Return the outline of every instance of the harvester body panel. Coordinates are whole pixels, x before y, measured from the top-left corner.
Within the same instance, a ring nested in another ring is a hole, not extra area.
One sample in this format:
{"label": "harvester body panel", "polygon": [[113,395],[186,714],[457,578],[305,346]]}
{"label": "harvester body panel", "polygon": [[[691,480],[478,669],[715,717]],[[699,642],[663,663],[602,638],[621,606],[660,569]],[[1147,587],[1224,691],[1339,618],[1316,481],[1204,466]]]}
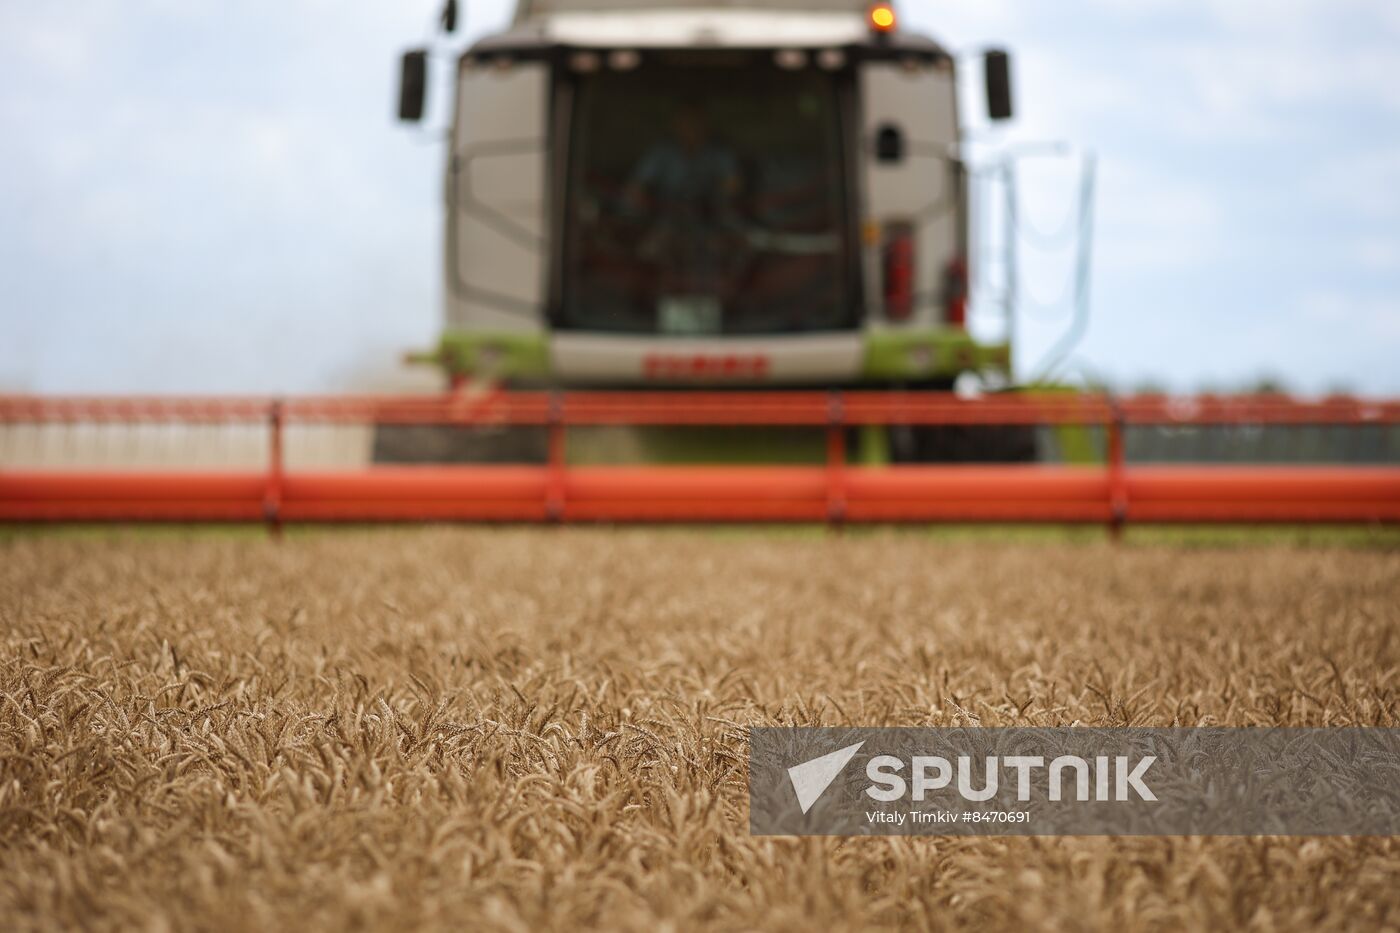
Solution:
{"label": "harvester body panel", "polygon": [[961,165],[955,62],[938,44],[916,35],[872,35],[863,4],[833,1],[735,6],[553,1],[523,4],[510,31],[478,41],[459,61],[446,185],[445,335],[433,358],[454,374],[518,384],[688,384],[857,385],[950,383],[961,371],[1010,369],[1009,346],[971,339],[966,330],[967,190]]}

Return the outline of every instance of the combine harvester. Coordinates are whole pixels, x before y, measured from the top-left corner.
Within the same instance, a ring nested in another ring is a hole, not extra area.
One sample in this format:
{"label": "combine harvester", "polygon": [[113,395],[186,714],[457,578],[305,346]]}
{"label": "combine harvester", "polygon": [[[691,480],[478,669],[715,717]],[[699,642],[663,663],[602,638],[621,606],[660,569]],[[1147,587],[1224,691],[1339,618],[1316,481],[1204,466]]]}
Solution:
{"label": "combine harvester", "polygon": [[[438,346],[413,358],[442,368],[451,389],[439,397],[256,399],[0,398],[0,425],[233,424],[266,426],[259,470],[0,468],[0,520],[461,521],[950,521],[1155,522],[1392,522],[1400,520],[1400,470],[1392,464],[1400,404],[1344,399],[1307,403],[1280,398],[1123,400],[1065,391],[1011,392],[1016,211],[1008,163],[973,166],[958,114],[963,70],[979,71],[990,120],[1012,116],[1011,59],[998,49],[960,60],[933,40],[900,29],[894,8],[844,0],[693,1],[673,0],[522,0],[512,28],[476,43],[456,60],[446,163],[444,259],[445,329]],[[1252,430],[1268,425],[1313,426],[1379,438],[1382,465],[1138,465],[1124,454],[1132,431]],[[372,426],[372,466],[298,468],[294,448],[320,426]],[[399,117],[416,123],[426,114],[430,53],[420,49],[403,56]],[[590,429],[622,427],[642,463],[601,465]],[[978,339],[968,327],[970,298],[1004,310],[1000,339]],[[994,223],[978,182],[1002,181],[1002,220]],[[1087,234],[1092,173],[1086,173],[1081,221]],[[978,255],[988,242],[1000,227],[1003,255]],[[1087,236],[1078,281],[1087,289]],[[442,21],[450,32],[457,8],[449,2]]]}
{"label": "combine harvester", "polygon": [[[457,385],[479,380],[512,387],[666,389],[686,386],[948,390],[965,374],[1002,387],[1011,377],[1010,343],[976,341],[967,330],[970,230],[969,179],[961,154],[955,59],[935,41],[898,29],[894,8],[844,0],[774,0],[697,9],[694,0],[522,0],[513,29],[478,43],[459,59],[446,183],[445,271],[446,331],[436,351],[418,358],[442,366]],[[1034,460],[1033,436],[1026,428],[983,428],[971,433],[926,426],[863,435],[868,460]],[[984,56],[989,117],[1004,120],[1012,113],[1010,58],[995,50]],[[424,112],[427,53],[415,50],[404,57],[400,117],[418,121]],[[436,446],[423,432],[380,432],[378,459],[414,459]],[[507,453],[529,455],[529,441]]]}

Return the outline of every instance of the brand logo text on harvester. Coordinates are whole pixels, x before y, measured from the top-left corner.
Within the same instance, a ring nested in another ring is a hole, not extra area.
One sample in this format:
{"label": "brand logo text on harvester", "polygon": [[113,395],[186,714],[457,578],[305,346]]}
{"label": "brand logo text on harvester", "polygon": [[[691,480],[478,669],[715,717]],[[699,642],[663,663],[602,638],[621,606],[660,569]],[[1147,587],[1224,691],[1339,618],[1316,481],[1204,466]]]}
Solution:
{"label": "brand logo text on harvester", "polygon": [[[1037,772],[1044,770],[1047,780],[1047,796],[1050,801],[1128,801],[1133,793],[1146,802],[1158,799],[1143,779],[1157,757],[1145,755],[1134,762],[1127,756],[1097,756],[1091,759],[1069,755],[1056,756],[1047,763],[1043,756],[986,756],[984,770],[974,766],[971,756],[957,756],[954,762],[940,756],[914,756],[908,760],[888,755],[871,756],[865,769],[870,784],[863,793],[876,801],[893,802],[908,797],[918,803],[929,794],[953,787],[961,798],[974,802],[991,801],[998,793],[1000,771],[1014,771],[1017,801],[1029,801]],[[803,814],[807,813],[865,743],[861,742],[788,768],[788,774]],[[980,780],[975,772],[982,770]]]}

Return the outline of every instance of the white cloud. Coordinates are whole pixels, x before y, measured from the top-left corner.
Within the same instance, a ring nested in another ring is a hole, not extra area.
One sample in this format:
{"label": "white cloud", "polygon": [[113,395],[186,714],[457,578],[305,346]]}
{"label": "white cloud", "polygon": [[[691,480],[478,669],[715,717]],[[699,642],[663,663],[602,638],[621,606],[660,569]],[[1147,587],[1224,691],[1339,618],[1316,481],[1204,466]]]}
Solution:
{"label": "white cloud", "polygon": [[1298,316],[1316,333],[1333,333],[1342,330],[1366,342],[1378,342],[1382,345],[1394,345],[1400,342],[1400,295],[1384,296],[1361,296],[1347,291],[1322,289],[1311,291],[1301,297],[1297,306]]}
{"label": "white cloud", "polygon": [[1389,146],[1342,151],[1316,167],[1313,177],[1307,180],[1306,188],[1319,203],[1330,206],[1332,210],[1351,214],[1358,217],[1400,222],[1400,142]]}
{"label": "white cloud", "polygon": [[1349,252],[1361,268],[1376,272],[1396,273],[1400,268],[1400,237],[1366,236],[1354,240]]}

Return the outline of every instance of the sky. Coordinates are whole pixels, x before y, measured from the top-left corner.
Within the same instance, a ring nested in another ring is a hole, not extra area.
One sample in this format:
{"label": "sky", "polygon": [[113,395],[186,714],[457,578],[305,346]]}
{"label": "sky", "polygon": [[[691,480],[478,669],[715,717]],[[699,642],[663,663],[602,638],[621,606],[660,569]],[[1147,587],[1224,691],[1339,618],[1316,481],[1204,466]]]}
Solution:
{"label": "sky", "polygon": [[[393,118],[398,53],[427,39],[438,0],[239,0],[89,0],[0,4],[0,392],[313,392],[396,384],[402,352],[432,345],[438,332],[442,144],[433,132],[398,126]],[[1400,393],[1400,2],[1374,0],[904,0],[901,21],[962,53],[1004,44],[1014,53],[1018,117],[1007,126],[983,127],[975,86],[964,101],[981,149],[1055,139],[1094,154],[1098,167],[1090,323],[1067,371],[1128,388],[1152,385],[1176,391],[1229,390],[1270,377],[1303,392]],[[1071,320],[1065,294],[1074,256],[1041,249],[1022,242],[1025,309],[1017,320],[1017,364],[1026,376]],[[1022,167],[1024,222],[1045,231],[1057,230],[1075,211],[1072,166],[1039,161]],[[460,43],[506,24],[510,0],[466,0]]]}

